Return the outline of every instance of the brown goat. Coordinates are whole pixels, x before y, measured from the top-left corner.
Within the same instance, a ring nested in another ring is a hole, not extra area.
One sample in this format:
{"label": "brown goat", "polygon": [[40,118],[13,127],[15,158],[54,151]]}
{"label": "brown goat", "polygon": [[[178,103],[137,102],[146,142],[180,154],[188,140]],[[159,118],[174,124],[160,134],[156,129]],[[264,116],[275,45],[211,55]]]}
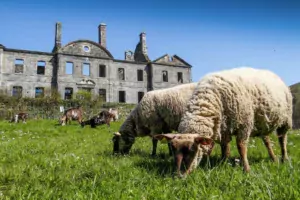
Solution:
{"label": "brown goat", "polygon": [[63,115],[60,119],[60,124],[63,126],[67,124],[68,123],[70,124],[72,120],[77,121],[78,121],[79,124],[81,124],[83,120],[82,121],[83,117],[83,112],[81,107],[79,106],[80,107],[72,108],[71,108],[65,111]]}

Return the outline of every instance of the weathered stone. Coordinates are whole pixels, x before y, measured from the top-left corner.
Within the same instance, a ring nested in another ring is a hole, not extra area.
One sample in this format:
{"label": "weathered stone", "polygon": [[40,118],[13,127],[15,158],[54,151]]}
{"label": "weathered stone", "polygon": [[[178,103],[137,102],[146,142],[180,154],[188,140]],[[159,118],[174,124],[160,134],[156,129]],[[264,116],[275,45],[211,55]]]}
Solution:
{"label": "weathered stone", "polygon": [[[56,88],[64,99],[66,91],[69,99],[70,87],[74,96],[80,89],[87,89],[91,91],[93,95],[105,97],[107,102],[117,102],[124,99],[118,96],[125,90],[125,101],[128,103],[137,103],[141,96],[141,92],[145,93],[150,90],[172,87],[181,83],[181,78],[183,83],[187,83],[191,82],[191,66],[182,59],[174,54],[170,60],[169,55],[165,55],[153,61],[150,60],[147,54],[146,38],[145,33],[140,34],[140,40],[135,52],[128,51],[125,54],[125,60],[116,60],[106,48],[106,33],[104,38],[102,33],[99,37],[100,44],[89,40],[79,40],[71,42],[63,46],[61,44],[61,23],[56,24],[54,52],[52,53],[14,49],[10,49],[0,44],[0,89],[12,96],[13,87],[21,86],[22,96],[35,97],[35,89],[42,87],[48,90]],[[45,61],[45,74],[41,75],[37,75],[37,65],[38,61]],[[100,77],[100,66],[105,66],[105,77]],[[15,59],[21,59],[24,61],[22,67],[15,64]],[[90,68],[88,75],[84,75],[83,66],[85,65]],[[138,69],[143,71],[142,81],[138,81]],[[168,82],[163,82],[163,71],[167,71],[168,76],[167,78]],[[72,69],[67,69],[66,62],[71,63]],[[182,77],[177,77],[178,72],[182,72]]]}
{"label": "weathered stone", "polygon": [[106,24],[102,23],[101,23],[98,28],[99,36],[98,35],[99,39],[99,43],[102,47],[107,48],[106,43]]}

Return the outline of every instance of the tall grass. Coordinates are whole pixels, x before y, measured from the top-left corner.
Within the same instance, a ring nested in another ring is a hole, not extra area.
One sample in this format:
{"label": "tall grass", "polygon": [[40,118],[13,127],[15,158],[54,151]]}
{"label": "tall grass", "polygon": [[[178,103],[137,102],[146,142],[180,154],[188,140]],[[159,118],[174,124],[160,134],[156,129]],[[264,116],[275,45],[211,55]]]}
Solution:
{"label": "tall grass", "polygon": [[[112,199],[219,199],[300,199],[300,147],[300,132],[291,131],[288,140],[288,150],[292,162],[283,164],[270,162],[267,151],[260,139],[251,139],[248,154],[251,170],[250,174],[244,174],[241,167],[234,163],[234,158],[238,156],[234,140],[231,144],[232,151],[230,160],[222,165],[219,161],[221,148],[217,145],[209,160],[203,160],[198,169],[185,179],[173,178],[171,167],[173,160],[168,155],[167,144],[158,144],[158,155],[155,159],[150,156],[152,145],[150,138],[137,138],[129,156],[112,156],[112,132],[117,131],[122,122],[113,122],[110,129],[106,126],[99,126],[94,130],[88,126],[81,128],[75,121],[69,126],[56,126],[56,121],[44,120],[36,121],[32,120],[25,124],[10,124],[4,121],[0,122],[0,199]],[[272,136],[276,155],[280,155],[280,151],[276,136]]]}

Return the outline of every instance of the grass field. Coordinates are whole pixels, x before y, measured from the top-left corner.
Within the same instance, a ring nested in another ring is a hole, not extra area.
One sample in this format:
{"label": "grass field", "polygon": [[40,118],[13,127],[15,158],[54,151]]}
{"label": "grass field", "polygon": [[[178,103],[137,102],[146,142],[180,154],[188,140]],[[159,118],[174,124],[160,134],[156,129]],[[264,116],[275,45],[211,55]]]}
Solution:
{"label": "grass field", "polygon": [[[216,146],[209,160],[204,160],[195,172],[185,179],[172,178],[171,170],[172,158],[168,156],[167,144],[158,143],[158,157],[152,159],[150,155],[152,144],[150,138],[138,138],[135,143],[129,156],[112,156],[112,132],[117,130],[122,122],[112,122],[111,133],[105,125],[92,129],[88,126],[82,128],[74,121],[72,125],[63,127],[55,125],[56,121],[45,120],[39,121],[32,121],[25,124],[10,124],[4,121],[0,122],[0,199],[67,199],[71,200],[84,199],[135,199],[139,200],[150,199],[241,199],[300,199],[300,132],[291,131],[288,140],[288,151],[291,159],[290,163],[280,164],[269,161],[267,151],[260,139],[251,139],[249,146],[249,152],[248,156],[252,173],[244,174],[241,167],[234,164],[233,159],[223,164],[219,163],[220,153],[220,146]],[[280,154],[277,138],[273,134],[274,147],[276,155]],[[234,140],[231,144],[232,153],[230,157],[234,158],[238,156]]]}

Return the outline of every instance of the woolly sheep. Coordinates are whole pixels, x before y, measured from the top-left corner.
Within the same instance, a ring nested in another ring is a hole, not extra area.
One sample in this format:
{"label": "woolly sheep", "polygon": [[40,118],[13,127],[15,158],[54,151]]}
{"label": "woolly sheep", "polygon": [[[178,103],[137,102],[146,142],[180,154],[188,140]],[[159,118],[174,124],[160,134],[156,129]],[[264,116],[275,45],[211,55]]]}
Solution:
{"label": "woolly sheep", "polygon": [[[118,132],[114,133],[113,141],[114,145],[113,149],[115,153],[119,153],[128,154],[131,147],[135,141],[135,137],[152,136],[153,133],[167,133],[178,129],[178,126],[183,113],[187,102],[192,95],[197,83],[189,83],[187,84],[183,84],[170,88],[151,91],[146,93],[145,95],[136,107],[134,108],[121,126]],[[158,139],[153,138],[152,141],[153,144],[152,155],[156,155],[156,151]],[[172,155],[172,151],[169,144],[169,154]]]}
{"label": "woolly sheep", "polygon": [[[262,138],[265,145],[272,160],[275,161],[276,159],[270,143],[269,135],[276,129],[282,154],[282,161],[288,159],[286,146],[287,140],[287,132],[292,126],[292,96],[288,86],[275,74],[271,71],[246,67],[242,67],[233,69],[212,73],[205,76],[199,83],[187,105],[187,109],[182,118],[178,130],[179,133],[185,133],[194,134],[194,139],[187,140],[179,138],[181,134],[173,135],[175,134],[156,135],[155,138],[160,140],[167,139],[176,150],[175,157],[177,168],[177,172],[180,173],[178,167],[180,167],[182,159],[185,161],[187,168],[183,175],[189,174],[199,163],[203,154],[206,154],[204,149],[215,141],[221,145],[222,157],[225,160],[230,156],[230,148],[229,143],[233,135],[236,136],[236,140],[237,146],[245,172],[249,172],[250,168],[247,157],[247,144],[250,137],[258,136]],[[182,146],[177,145],[186,143]]]}

